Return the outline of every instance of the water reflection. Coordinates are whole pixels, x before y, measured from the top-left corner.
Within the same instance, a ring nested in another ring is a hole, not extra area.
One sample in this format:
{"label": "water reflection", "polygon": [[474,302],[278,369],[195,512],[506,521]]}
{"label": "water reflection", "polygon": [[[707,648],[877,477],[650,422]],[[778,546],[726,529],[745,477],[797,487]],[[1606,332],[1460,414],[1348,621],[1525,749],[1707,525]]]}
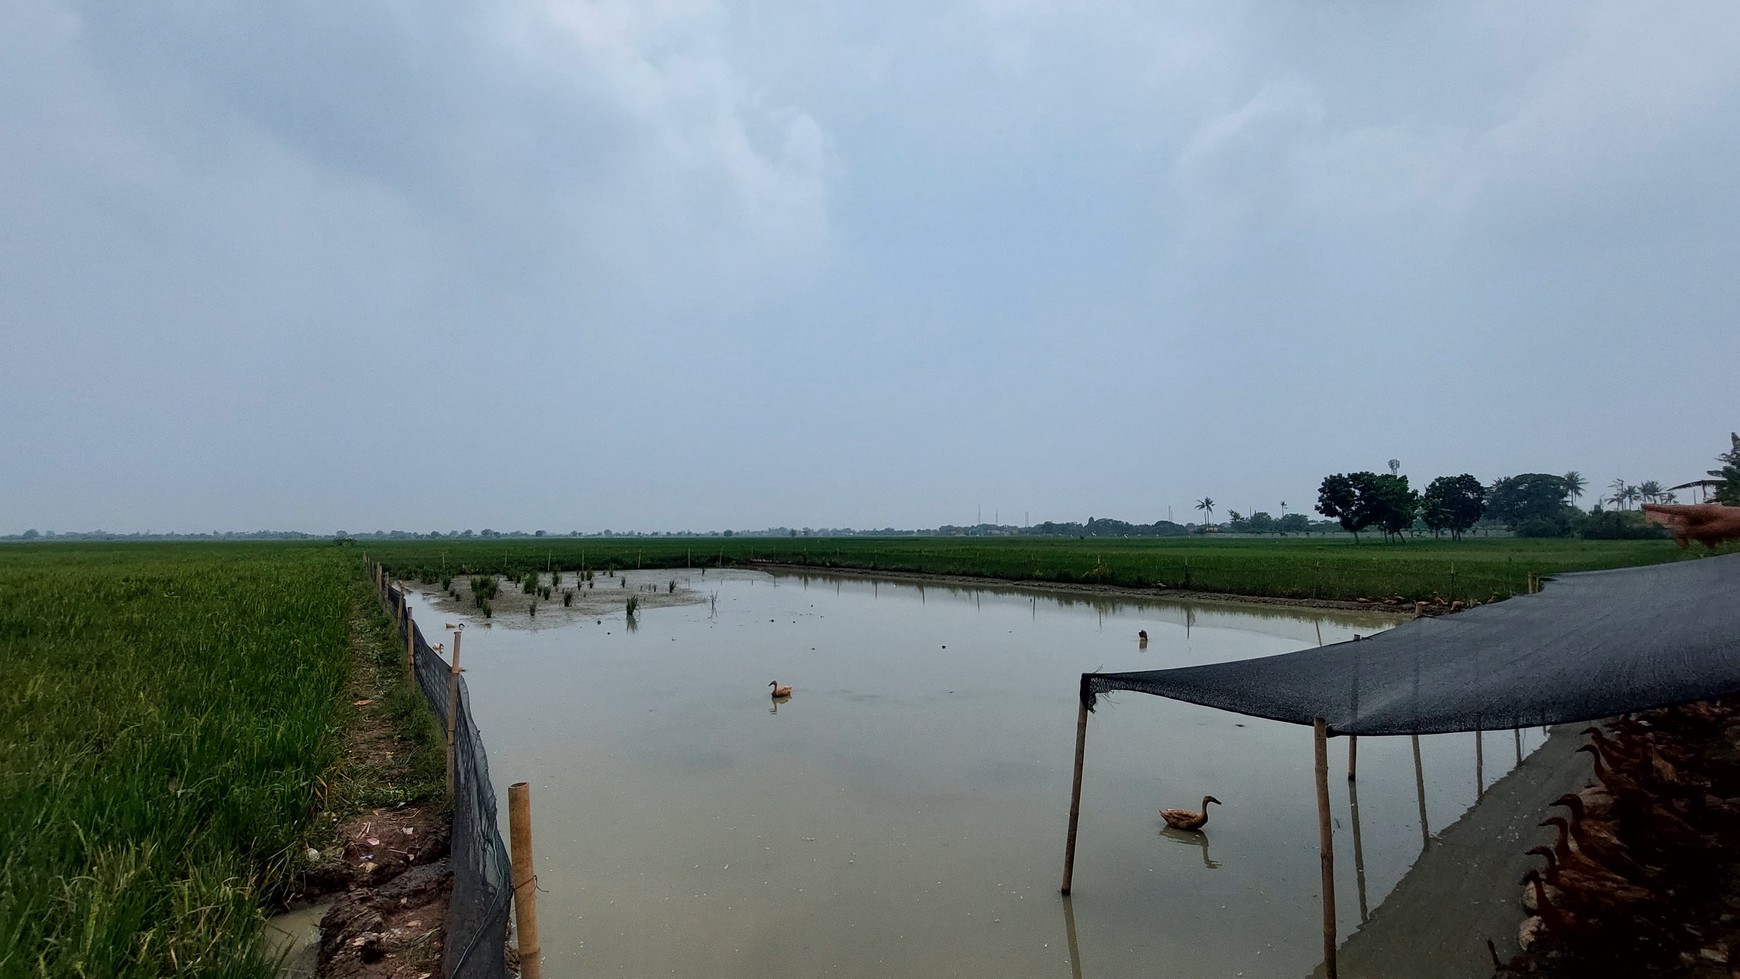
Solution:
{"label": "water reflection", "polygon": [[1157,831],[1160,837],[1176,844],[1192,846],[1200,850],[1204,867],[1210,870],[1218,870],[1221,866],[1220,862],[1213,859],[1210,854],[1208,837],[1206,833],[1181,830],[1169,826]]}
{"label": "water reflection", "polygon": [[1357,782],[1353,780],[1351,774],[1348,787],[1350,812],[1359,917],[1362,924],[1366,922],[1369,916],[1363,844],[1363,836],[1361,829]]}
{"label": "water reflection", "polygon": [[1071,897],[1066,895],[1061,898],[1072,979],[1082,979],[1083,973],[1077,935],[1075,916]]}

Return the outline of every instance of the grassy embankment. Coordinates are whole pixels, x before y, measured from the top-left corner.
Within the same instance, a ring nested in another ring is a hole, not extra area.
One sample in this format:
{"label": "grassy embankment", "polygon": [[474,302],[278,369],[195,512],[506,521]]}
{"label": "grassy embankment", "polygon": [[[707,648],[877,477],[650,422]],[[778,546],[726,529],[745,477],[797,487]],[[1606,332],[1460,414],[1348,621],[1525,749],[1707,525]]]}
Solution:
{"label": "grassy embankment", "polygon": [[341,698],[350,672],[352,615],[368,594],[353,556],[327,545],[129,545],[25,545],[0,548],[0,881],[0,975],[154,976],[185,973],[242,977],[270,977],[273,966],[260,949],[261,907],[292,883],[317,786],[342,752]]}
{"label": "grassy embankment", "polygon": [[435,582],[455,574],[500,573],[516,576],[527,570],[633,569],[693,565],[738,565],[762,561],[817,567],[981,576],[1011,580],[1170,588],[1277,598],[1354,600],[1387,598],[1484,600],[1526,591],[1528,575],[1642,565],[1696,556],[1665,540],[1605,541],[1472,538],[1459,542],[1417,539],[1399,543],[1296,537],[1227,539],[1181,538],[1143,539],[956,538],[462,539],[370,542],[367,549],[397,576]]}

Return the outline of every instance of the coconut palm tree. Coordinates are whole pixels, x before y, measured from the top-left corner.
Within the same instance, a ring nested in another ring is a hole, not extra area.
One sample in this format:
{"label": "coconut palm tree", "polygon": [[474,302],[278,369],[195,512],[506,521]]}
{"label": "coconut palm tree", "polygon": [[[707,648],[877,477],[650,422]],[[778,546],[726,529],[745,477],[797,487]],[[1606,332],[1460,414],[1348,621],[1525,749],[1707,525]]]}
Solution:
{"label": "coconut palm tree", "polygon": [[1664,494],[1664,490],[1660,482],[1655,480],[1648,480],[1635,487],[1636,497],[1645,502],[1655,503],[1660,502]]}
{"label": "coconut palm tree", "polygon": [[1587,482],[1580,472],[1574,470],[1566,473],[1562,478],[1565,484],[1568,497],[1573,500],[1579,499],[1584,493]]}
{"label": "coconut palm tree", "polygon": [[1634,497],[1634,489],[1622,478],[1617,478],[1609,484],[1612,494],[1608,499],[1613,503],[1627,509],[1629,508],[1629,503]]}
{"label": "coconut palm tree", "polygon": [[1205,527],[1207,522],[1211,523],[1215,505],[1215,501],[1209,497],[1205,497],[1196,503],[1195,508],[1206,513],[1207,519]]}

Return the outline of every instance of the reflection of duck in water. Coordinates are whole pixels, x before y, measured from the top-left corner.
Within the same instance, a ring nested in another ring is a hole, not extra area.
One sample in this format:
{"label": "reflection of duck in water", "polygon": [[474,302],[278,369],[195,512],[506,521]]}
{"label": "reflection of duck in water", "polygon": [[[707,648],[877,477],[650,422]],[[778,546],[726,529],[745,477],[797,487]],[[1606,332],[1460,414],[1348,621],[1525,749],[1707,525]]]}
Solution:
{"label": "reflection of duck in water", "polygon": [[1160,809],[1159,814],[1170,828],[1187,831],[1199,831],[1206,825],[1209,817],[1207,807],[1210,803],[1221,804],[1219,800],[1211,796],[1204,796],[1201,811],[1181,809]]}
{"label": "reflection of duck in water", "polygon": [[1206,835],[1200,832],[1180,830],[1168,827],[1158,831],[1161,837],[1175,843],[1194,846],[1200,849],[1205,868],[1215,870],[1220,868],[1220,862],[1211,858]]}

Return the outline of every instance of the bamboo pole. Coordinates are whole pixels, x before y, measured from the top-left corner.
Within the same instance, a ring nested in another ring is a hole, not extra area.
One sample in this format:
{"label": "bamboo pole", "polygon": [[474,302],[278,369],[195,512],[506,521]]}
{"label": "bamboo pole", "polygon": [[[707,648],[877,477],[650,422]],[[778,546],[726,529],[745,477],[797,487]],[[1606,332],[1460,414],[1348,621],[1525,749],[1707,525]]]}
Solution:
{"label": "bamboo pole", "polygon": [[406,661],[407,671],[414,676],[414,632],[410,608],[407,603],[404,607],[404,614],[403,618],[405,639]]}
{"label": "bamboo pole", "polygon": [[1423,769],[1419,739],[1419,735],[1411,735],[1412,749],[1417,795],[1419,818],[1422,836],[1422,848],[1429,846],[1430,836],[1424,786]]}
{"label": "bamboo pole", "polygon": [[1357,749],[1358,739],[1357,735],[1350,735],[1348,738],[1348,757],[1347,780],[1351,782],[1356,779],[1356,771]]}
{"label": "bamboo pole", "polygon": [[541,979],[541,954],[536,905],[536,875],[534,867],[530,815],[529,788],[526,782],[516,782],[509,787],[509,812],[512,873],[521,979]]}
{"label": "bamboo pole", "polygon": [[1477,792],[1477,802],[1483,799],[1484,793],[1483,739],[1483,734],[1478,728],[1475,732],[1476,738],[1475,748]]}
{"label": "bamboo pole", "polygon": [[459,652],[457,645],[451,658],[448,690],[449,696],[446,737],[447,745],[447,794],[450,801],[454,797],[456,773],[455,753],[459,684],[460,677]]}
{"label": "bamboo pole", "polygon": [[1324,966],[1326,979],[1338,979],[1336,960],[1337,947],[1333,858],[1333,843],[1327,773],[1327,722],[1322,718],[1315,718],[1314,723],[1315,775],[1318,812],[1323,923]]}
{"label": "bamboo pole", "polygon": [[1087,705],[1084,701],[1079,707],[1071,801],[1069,814],[1064,871],[1061,889],[1063,895],[1071,894],[1074,861],[1076,845],[1088,715]]}

